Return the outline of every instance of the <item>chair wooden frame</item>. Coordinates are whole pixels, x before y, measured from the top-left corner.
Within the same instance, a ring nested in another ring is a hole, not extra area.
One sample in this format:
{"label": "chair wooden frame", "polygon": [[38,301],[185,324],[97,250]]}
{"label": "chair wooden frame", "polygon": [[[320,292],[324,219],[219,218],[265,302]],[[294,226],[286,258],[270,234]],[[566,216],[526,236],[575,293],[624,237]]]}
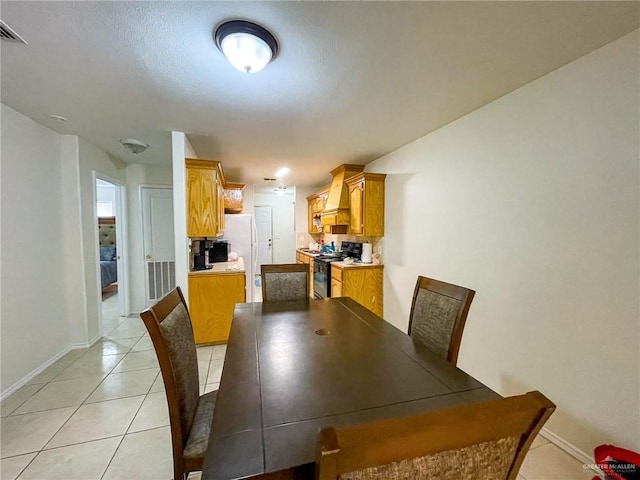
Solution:
{"label": "chair wooden frame", "polygon": [[420,290],[427,290],[462,301],[462,307],[458,312],[455,320],[450,342],[447,355],[447,361],[456,366],[463,333],[468,313],[472,302],[476,292],[470,289],[430,278],[422,276],[418,276],[412,300],[408,330],[408,334],[411,336],[413,322],[416,302]]}
{"label": "chair wooden frame", "polygon": [[306,264],[299,264],[269,264],[261,265],[261,280],[263,301],[267,302],[270,301],[267,295],[266,288],[265,274],[270,273],[305,273],[306,277],[305,288],[306,286],[306,292],[305,297],[309,298],[310,289],[309,284],[310,284],[309,277],[309,266]]}
{"label": "chair wooden frame", "polygon": [[526,394],[482,403],[472,404],[405,417],[391,419],[339,429],[331,427],[321,430],[318,437],[316,461],[316,480],[336,480],[339,475],[364,469],[462,448],[507,437],[519,437],[520,441],[506,478],[501,480],[516,480],[521,465],[532,443],[539,431],[555,409],[555,405],[537,390]]}
{"label": "chair wooden frame", "polygon": [[195,459],[185,459],[183,453],[190,432],[184,432],[181,423],[178,390],[173,367],[171,363],[168,348],[160,330],[160,325],[176,306],[182,303],[188,312],[186,303],[180,287],[176,288],[167,294],[153,306],[144,311],[140,315],[149,333],[157,355],[165,387],[170,421],[174,466],[174,480],[185,479],[189,472],[202,470],[203,458]]}

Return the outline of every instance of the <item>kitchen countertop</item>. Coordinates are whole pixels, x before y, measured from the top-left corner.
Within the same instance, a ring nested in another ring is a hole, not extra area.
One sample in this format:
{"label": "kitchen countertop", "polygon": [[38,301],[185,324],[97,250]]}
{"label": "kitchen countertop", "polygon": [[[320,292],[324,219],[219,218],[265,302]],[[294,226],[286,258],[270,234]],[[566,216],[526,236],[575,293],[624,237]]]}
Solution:
{"label": "kitchen countertop", "polygon": [[385,267],[381,264],[363,263],[346,263],[342,261],[340,262],[331,262],[331,268],[337,268],[341,269],[348,268],[346,269],[353,268],[381,268]]}
{"label": "kitchen countertop", "polygon": [[245,273],[245,269],[244,262],[242,256],[235,262],[218,262],[212,264],[213,268],[211,269],[194,271],[190,271],[188,275],[191,276],[222,275],[236,274],[241,273]]}
{"label": "kitchen countertop", "polygon": [[301,249],[299,247],[296,251],[302,254],[309,255],[307,256],[315,257],[322,254],[319,252],[312,252],[307,249]]}
{"label": "kitchen countertop", "polygon": [[[350,263],[346,263],[342,261],[338,262],[331,262],[332,267],[341,268],[383,268],[383,264],[378,264]],[[321,255],[321,253],[312,253],[305,249],[298,248],[296,251],[300,253],[311,257],[315,257]]]}

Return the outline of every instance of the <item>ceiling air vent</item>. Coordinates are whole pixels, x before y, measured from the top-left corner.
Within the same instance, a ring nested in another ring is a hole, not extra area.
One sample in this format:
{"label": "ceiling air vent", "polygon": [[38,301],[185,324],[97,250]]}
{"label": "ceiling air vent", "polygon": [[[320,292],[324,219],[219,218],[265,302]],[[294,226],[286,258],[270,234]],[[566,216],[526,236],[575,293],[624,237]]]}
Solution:
{"label": "ceiling air vent", "polygon": [[12,29],[4,22],[0,19],[0,38],[4,41],[8,41],[26,44],[28,43],[21,37]]}

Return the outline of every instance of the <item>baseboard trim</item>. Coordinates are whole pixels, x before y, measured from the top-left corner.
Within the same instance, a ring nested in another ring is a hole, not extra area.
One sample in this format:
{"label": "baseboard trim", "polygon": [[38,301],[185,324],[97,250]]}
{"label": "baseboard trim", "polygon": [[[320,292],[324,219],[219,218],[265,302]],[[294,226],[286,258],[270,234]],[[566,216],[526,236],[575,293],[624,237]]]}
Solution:
{"label": "baseboard trim", "polygon": [[545,427],[543,427],[539,433],[550,442],[585,465],[597,475],[601,478],[604,478],[604,474],[596,465],[593,457],[575,446],[556,434],[552,432]]}
{"label": "baseboard trim", "polygon": [[93,338],[89,342],[85,343],[72,344],[72,345],[69,350],[73,350],[92,347],[101,337],[101,335],[97,335]]}
{"label": "baseboard trim", "polygon": [[73,350],[89,348],[95,344],[101,337],[97,336],[87,343],[73,344],[60,352],[38,367],[0,394],[0,401],[4,400],[18,389],[27,384],[34,378],[56,362],[66,354]]}

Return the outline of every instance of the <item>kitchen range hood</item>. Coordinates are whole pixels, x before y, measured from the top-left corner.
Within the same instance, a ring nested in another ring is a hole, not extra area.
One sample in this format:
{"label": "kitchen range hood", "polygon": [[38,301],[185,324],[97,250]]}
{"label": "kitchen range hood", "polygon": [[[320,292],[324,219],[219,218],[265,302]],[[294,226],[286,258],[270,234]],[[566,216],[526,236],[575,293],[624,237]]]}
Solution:
{"label": "kitchen range hood", "polygon": [[364,171],[364,165],[344,164],[331,171],[332,177],[332,181],[323,213],[321,215],[321,222],[323,226],[329,226],[330,232],[336,234],[347,233],[347,227],[349,223],[349,192],[345,180]]}

